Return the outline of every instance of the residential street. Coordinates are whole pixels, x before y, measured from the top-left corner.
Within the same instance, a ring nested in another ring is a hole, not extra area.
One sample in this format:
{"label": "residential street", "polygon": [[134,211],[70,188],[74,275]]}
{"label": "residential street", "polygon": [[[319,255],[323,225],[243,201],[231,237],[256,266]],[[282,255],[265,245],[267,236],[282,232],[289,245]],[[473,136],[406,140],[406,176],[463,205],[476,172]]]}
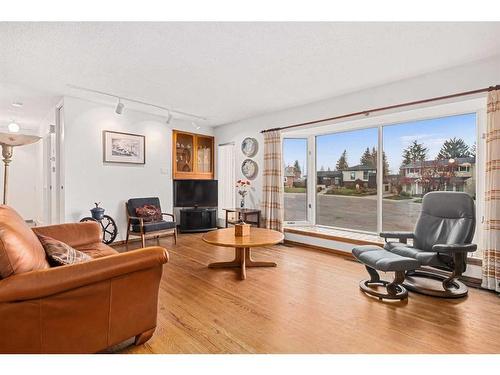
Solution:
{"label": "residential street", "polygon": [[[376,232],[376,196],[357,197],[319,194],[317,197],[317,224]],[[384,230],[412,230],[420,212],[421,207],[421,203],[414,203],[410,200],[404,200],[398,201],[383,199],[383,226]],[[305,220],[306,204],[306,194],[300,193],[285,193],[285,220]]]}

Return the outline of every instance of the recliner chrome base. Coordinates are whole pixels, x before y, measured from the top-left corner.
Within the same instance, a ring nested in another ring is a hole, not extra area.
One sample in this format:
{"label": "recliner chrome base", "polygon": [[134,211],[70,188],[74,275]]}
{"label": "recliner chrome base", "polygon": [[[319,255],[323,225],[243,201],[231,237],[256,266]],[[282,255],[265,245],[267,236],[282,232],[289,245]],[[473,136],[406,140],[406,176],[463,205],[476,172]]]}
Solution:
{"label": "recliner chrome base", "polygon": [[418,293],[431,296],[445,298],[458,298],[465,297],[468,293],[468,289],[466,285],[459,281],[458,281],[456,277],[437,274],[429,271],[421,270],[416,270],[407,272],[403,284],[408,290]]}

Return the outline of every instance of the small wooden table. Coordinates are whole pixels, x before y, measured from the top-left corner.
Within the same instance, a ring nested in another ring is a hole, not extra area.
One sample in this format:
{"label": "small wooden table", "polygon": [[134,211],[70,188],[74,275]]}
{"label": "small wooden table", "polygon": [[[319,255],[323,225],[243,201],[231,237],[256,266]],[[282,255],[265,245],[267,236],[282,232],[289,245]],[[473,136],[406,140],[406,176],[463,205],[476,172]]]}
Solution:
{"label": "small wooden table", "polygon": [[[245,223],[257,225],[255,226],[260,227],[260,222],[261,210],[257,209],[242,208],[238,208],[232,209],[227,208],[222,210],[226,211],[225,212],[225,225],[227,229],[229,224],[236,224],[240,222],[240,220],[244,221]],[[236,213],[237,218],[233,221],[229,220],[228,215],[230,213]],[[248,220],[248,216],[252,216],[256,214],[256,220]]]}
{"label": "small wooden table", "polygon": [[246,267],[277,267],[276,263],[272,262],[254,261],[251,257],[250,248],[255,247],[267,246],[276,244],[280,242],[284,239],[284,235],[277,231],[261,228],[257,228],[251,227],[249,236],[235,237],[234,232],[234,228],[221,229],[206,233],[202,237],[203,241],[210,244],[219,246],[235,248],[235,256],[234,260],[227,262],[222,262],[212,263],[207,266],[210,268],[234,268],[236,267],[241,269],[241,280],[246,279]]}

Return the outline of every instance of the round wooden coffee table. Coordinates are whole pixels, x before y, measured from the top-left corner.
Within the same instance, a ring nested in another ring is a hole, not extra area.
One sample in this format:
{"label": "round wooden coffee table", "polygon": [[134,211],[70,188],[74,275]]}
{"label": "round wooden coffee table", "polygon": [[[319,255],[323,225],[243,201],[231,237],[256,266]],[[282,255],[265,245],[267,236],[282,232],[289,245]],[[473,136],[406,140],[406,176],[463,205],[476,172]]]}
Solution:
{"label": "round wooden coffee table", "polygon": [[261,228],[250,228],[250,236],[234,237],[234,227],[214,231],[206,233],[202,236],[203,241],[209,244],[226,247],[231,247],[235,249],[235,257],[233,261],[212,263],[207,266],[210,268],[234,268],[236,267],[241,269],[241,280],[246,279],[246,267],[276,267],[277,264],[273,262],[254,261],[251,257],[250,248],[255,247],[268,246],[276,244],[280,242],[284,239],[284,235],[277,231]]}

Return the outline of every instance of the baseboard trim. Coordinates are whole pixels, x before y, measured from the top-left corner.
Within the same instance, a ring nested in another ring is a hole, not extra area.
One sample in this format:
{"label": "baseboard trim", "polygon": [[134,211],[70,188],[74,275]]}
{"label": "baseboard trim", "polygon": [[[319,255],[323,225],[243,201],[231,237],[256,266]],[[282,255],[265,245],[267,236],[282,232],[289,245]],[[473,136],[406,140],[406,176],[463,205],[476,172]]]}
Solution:
{"label": "baseboard trim", "polygon": [[351,260],[355,259],[353,255],[344,251],[316,245],[307,244],[299,242],[286,239],[284,241],[284,245],[297,246],[328,253],[341,256],[347,258]]}

